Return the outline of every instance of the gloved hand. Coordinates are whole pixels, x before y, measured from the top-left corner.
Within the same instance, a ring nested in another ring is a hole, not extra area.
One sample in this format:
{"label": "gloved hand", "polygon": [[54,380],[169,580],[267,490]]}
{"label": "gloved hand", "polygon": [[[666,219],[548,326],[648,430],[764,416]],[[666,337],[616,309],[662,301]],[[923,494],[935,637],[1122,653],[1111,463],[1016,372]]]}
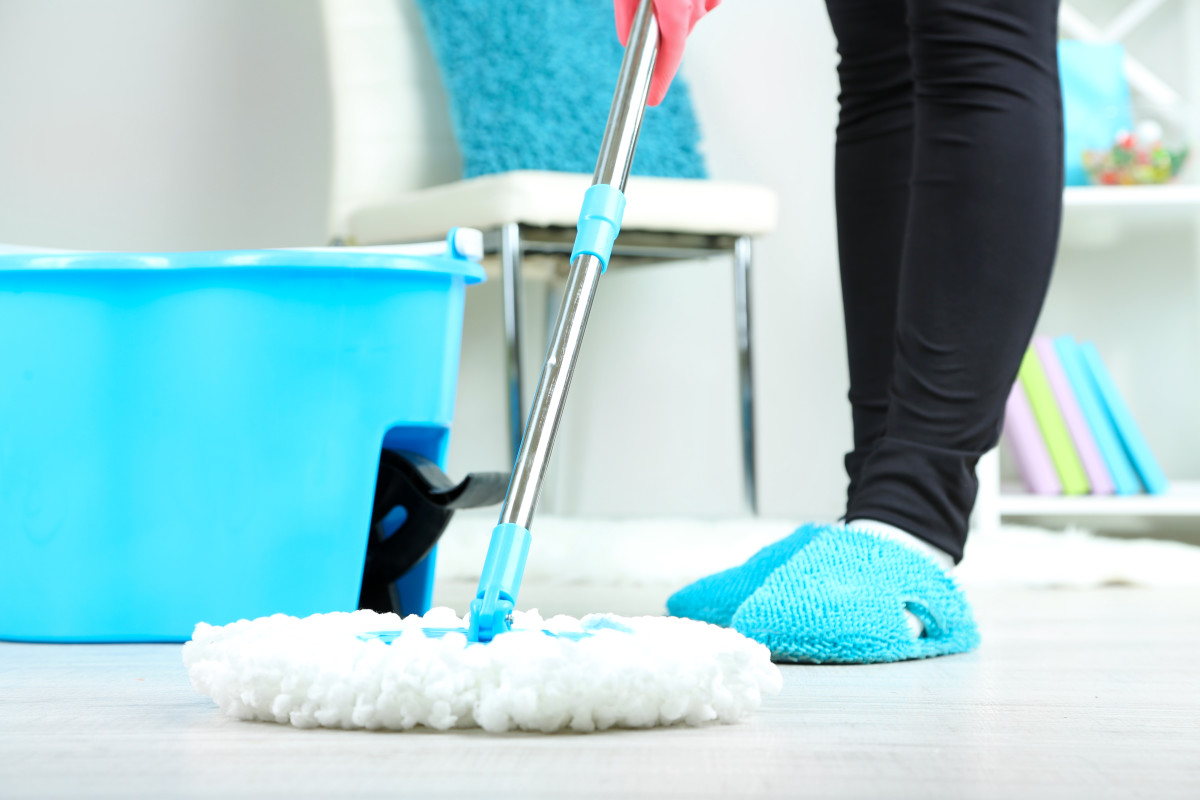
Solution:
{"label": "gloved hand", "polygon": [[[652,0],[660,34],[659,46],[648,98],[649,105],[657,105],[662,101],[681,63],[686,39],[699,19],[719,4],[720,0]],[[641,0],[614,0],[616,26],[621,44],[626,46],[634,16]]]}

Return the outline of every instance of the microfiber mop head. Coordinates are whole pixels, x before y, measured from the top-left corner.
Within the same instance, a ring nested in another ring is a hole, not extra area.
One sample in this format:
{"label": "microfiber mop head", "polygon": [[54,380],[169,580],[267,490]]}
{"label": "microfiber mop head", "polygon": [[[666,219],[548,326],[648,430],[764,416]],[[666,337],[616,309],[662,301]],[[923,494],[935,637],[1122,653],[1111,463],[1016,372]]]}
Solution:
{"label": "microfiber mop head", "polygon": [[[740,721],[758,707],[763,696],[781,689],[781,677],[766,648],[736,632],[696,621],[665,617],[622,618],[605,615],[543,619],[535,612],[515,613],[513,630],[486,644],[470,644],[459,631],[431,637],[422,629],[465,627],[452,610],[442,608],[420,617],[362,611],[316,615],[301,619],[280,615],[215,627],[200,623],[182,653],[194,689],[211,697],[229,716],[309,727],[388,729],[480,727],[492,733],[512,730],[589,732],[611,728]],[[368,633],[385,630],[400,633],[389,643]]]}

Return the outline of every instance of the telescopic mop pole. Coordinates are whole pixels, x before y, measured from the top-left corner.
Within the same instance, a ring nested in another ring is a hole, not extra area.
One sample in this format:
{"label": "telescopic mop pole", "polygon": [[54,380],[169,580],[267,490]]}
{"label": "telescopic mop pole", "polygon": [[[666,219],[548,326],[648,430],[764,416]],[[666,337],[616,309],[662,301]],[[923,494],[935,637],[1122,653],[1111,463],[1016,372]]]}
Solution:
{"label": "telescopic mop pole", "polygon": [[469,638],[473,641],[487,641],[509,629],[531,541],[530,527],[600,276],[606,271],[613,244],[619,232],[625,203],[624,190],[629,173],[644,113],[658,45],[658,29],[650,0],[642,0],[634,17],[591,186],[584,194],[564,297],[511,477],[498,525],[494,528],[476,597],[471,604]]}

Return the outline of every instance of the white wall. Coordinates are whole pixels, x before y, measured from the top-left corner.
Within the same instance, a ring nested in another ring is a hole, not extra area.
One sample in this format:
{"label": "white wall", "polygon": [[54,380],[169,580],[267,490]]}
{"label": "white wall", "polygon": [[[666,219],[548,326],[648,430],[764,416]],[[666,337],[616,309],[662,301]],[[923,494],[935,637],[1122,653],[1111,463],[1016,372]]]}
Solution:
{"label": "white wall", "polygon": [[0,241],[98,249],[186,249],[300,244],[320,241],[325,223],[329,140],[328,102],[318,10],[315,2],[214,0],[0,0]]}

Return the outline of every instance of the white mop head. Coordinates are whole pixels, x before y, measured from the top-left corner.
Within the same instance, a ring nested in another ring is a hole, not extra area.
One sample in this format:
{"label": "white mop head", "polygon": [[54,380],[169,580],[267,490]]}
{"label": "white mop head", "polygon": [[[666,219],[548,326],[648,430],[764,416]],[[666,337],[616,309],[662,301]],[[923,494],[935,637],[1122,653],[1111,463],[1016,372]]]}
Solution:
{"label": "white mop head", "polygon": [[[510,730],[587,732],[611,728],[740,721],[758,707],[764,695],[781,689],[781,676],[765,647],[731,630],[682,618],[592,615],[581,620],[562,616],[543,621],[536,611],[515,614],[513,630],[486,644],[468,644],[464,634],[427,638],[420,628],[460,628],[466,625],[451,609],[439,608],[422,617],[362,611],[316,615],[302,619],[280,615],[216,627],[200,623],[182,653],[194,689],[212,698],[229,716],[311,727],[386,729],[480,727],[492,733]],[[358,633],[405,630],[393,644],[357,638]],[[552,637],[542,631],[591,633],[579,639]],[[630,632],[595,627],[611,623]]]}

